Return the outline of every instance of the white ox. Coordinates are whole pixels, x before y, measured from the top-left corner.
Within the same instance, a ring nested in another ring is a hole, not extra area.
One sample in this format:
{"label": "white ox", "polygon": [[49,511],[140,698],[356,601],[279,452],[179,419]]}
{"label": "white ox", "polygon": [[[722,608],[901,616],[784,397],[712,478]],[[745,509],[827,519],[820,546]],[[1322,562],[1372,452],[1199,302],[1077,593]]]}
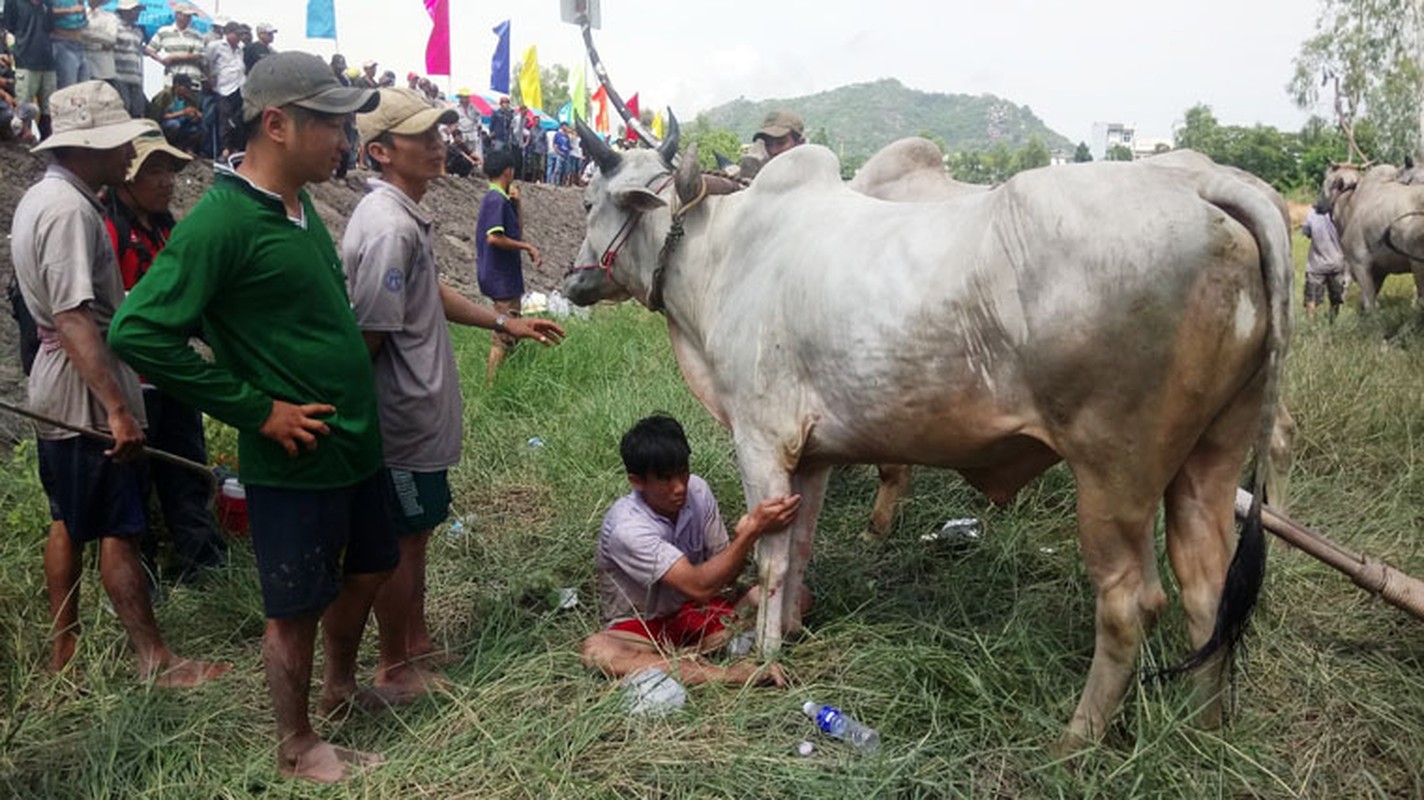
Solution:
{"label": "white ox", "polygon": [[583,140],[602,171],[588,189],[588,231],[577,269],[565,280],[565,294],[580,304],[632,296],[667,315],[674,351],[686,381],[708,410],[732,430],[747,503],[794,491],[802,495],[802,512],[788,532],[762,539],[757,551],[763,596],[756,635],[763,654],[775,654],[785,631],[799,628],[799,600],[829,468],[836,463],[913,463],[955,468],[990,498],[1010,496],[1049,466],[1064,459],[1075,476],[1081,549],[1097,594],[1095,651],[1085,689],[1064,736],[1066,746],[1100,737],[1127,690],[1145,632],[1165,604],[1151,536],[1158,507],[1166,499],[1167,551],[1185,605],[1204,723],[1219,721],[1227,655],[1249,618],[1264,570],[1265,549],[1257,506],[1237,541],[1233,521],[1234,486],[1254,442],[1258,455],[1254,489],[1258,499],[1289,330],[1290,234],[1275,205],[1259,191],[1220,169],[1099,164],[1025,172],[997,189],[926,203],[888,202],[857,194],[840,181],[837,158],[823,147],[801,146],[773,160],[743,193],[698,199],[695,158],[673,179],[676,127],[661,150],[616,154],[590,133]]}

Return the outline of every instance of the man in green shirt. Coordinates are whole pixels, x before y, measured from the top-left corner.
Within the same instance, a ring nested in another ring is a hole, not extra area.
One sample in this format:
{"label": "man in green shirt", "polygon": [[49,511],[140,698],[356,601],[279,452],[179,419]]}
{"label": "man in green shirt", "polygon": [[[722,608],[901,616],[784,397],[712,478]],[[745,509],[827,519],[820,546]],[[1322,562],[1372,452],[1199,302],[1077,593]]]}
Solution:
{"label": "man in green shirt", "polygon": [[[379,477],[382,453],[371,363],[348,301],[341,265],[332,241],[302,186],[329,178],[348,150],[343,127],[349,113],[375,108],[380,99],[375,91],[341,87],[321,59],[294,51],[259,61],[246,83],[243,115],[250,147],[234,168],[220,168],[211,189],[181,224],[114,321],[109,344],[159,388],[237,428],[241,477],[247,488],[251,529],[267,620],[262,653],[277,720],[279,771],[318,782],[342,781],[353,767],[379,764],[380,756],[332,746],[314,733],[307,710],[317,623],[323,624],[325,652],[322,709],[329,712],[356,699],[355,656],[373,597],[398,560],[398,546],[389,524]],[[207,362],[186,345],[190,333],[199,327],[215,358]]]}

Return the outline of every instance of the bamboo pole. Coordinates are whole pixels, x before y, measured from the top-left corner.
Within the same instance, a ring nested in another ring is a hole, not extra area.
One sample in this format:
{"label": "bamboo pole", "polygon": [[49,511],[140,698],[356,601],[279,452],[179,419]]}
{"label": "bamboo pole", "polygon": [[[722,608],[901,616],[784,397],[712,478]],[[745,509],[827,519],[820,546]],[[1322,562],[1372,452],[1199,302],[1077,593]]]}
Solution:
{"label": "bamboo pole", "polygon": [[[1353,552],[1335,543],[1322,534],[1304,527],[1268,506],[1262,508],[1263,527],[1291,545],[1350,577],[1355,584],[1371,594],[1380,596],[1388,603],[1424,621],[1424,582],[1417,579],[1373,557]],[[1252,500],[1252,494],[1244,489],[1238,489],[1235,502],[1235,510],[1238,517],[1246,516]]]}
{"label": "bamboo pole", "polygon": [[[74,432],[86,437],[111,444],[115,441],[112,436],[97,430],[67,423],[48,417],[23,407],[0,401],[0,408],[21,416],[56,427]],[[177,466],[204,475],[211,485],[216,483],[216,477],[210,467],[183,457],[144,445],[141,451],[145,456]]]}

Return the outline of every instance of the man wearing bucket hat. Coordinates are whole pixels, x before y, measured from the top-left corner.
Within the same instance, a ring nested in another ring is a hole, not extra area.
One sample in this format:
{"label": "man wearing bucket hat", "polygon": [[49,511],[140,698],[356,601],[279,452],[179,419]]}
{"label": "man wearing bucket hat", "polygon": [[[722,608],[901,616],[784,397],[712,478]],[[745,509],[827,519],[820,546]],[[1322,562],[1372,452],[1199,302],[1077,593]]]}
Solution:
{"label": "man wearing bucket hat", "polygon": [[380,654],[375,684],[393,700],[406,700],[424,691],[430,674],[420,662],[435,654],[424,611],[426,549],[433,529],[446,519],[451,498],[446,472],[460,461],[463,416],[458,372],[446,321],[496,330],[550,344],[560,340],[565,332],[550,320],[508,318],[473,302],[439,280],[431,242],[431,217],[420,204],[430,182],[442,174],[445,150],[439,127],[457,122],[455,110],[435,107],[417,92],[407,89],[384,89],[377,109],[356,118],[368,161],[382,177],[368,181],[370,190],[352,214],[342,242],[343,262],[356,319],[373,357],[385,460],[384,483],[400,544],[400,563],[389,581],[380,588],[374,608],[380,631]]}
{"label": "man wearing bucket hat", "polygon": [[96,192],[101,186],[121,183],[134,150],[130,141],[153,128],[151,121],[130,119],[116,90],[104,83],[90,80],[55,92],[53,134],[33,150],[50,154],[53,160],[42,179],[28,190],[15,210],[11,235],[15,272],[24,300],[40,331],[41,347],[31,370],[28,388],[33,410],[69,425],[97,429],[113,437],[112,447],[45,424],[37,426],[39,473],[50,502],[52,520],[43,560],[54,628],[51,668],[60,669],[73,657],[78,627],[78,590],[84,543],[99,541],[102,583],[136,653],[140,674],[164,686],[194,686],[222,674],[230,665],[180,659],[168,650],[154,620],[147,582],[139,556],[138,539],[147,529],[143,503],[141,466],[131,461],[144,444],[142,400],[136,375],[105,346],[105,334],[124,295]]}
{"label": "man wearing bucket hat", "polygon": [[[107,228],[116,254],[124,288],[129,291],[141,279],[165,245],[176,222],[169,209],[175,189],[175,176],[193,157],[171,145],[157,132],[138,137],[133,143],[136,152],[123,183],[111,186],[103,195]],[[172,546],[166,574],[181,582],[190,582],[226,562],[227,546],[215,524],[209,505],[209,484],[201,475],[155,460],[148,465],[148,483],[157,499]],[[201,414],[145,382],[141,388],[148,424],[146,432],[149,445],[199,463],[208,463]],[[156,541],[151,532],[144,540],[145,559],[152,565]]]}
{"label": "man wearing bucket hat", "polygon": [[[309,53],[285,52],[263,58],[246,78],[243,116],[249,149],[216,170],[213,186],[181,223],[142,281],[135,286],[110,335],[111,345],[161,390],[235,427],[266,620],[263,648],[264,664],[276,716],[280,772],[323,783],[343,780],[352,769],[379,763],[380,756],[336,747],[316,735],[307,712],[317,623],[324,629],[325,659],[321,709],[331,712],[359,699],[354,679],[357,650],[374,593],[398,562],[398,544],[388,525],[380,472],[382,455],[371,361],[351,310],[336,249],[303,185],[329,179],[347,151],[343,123],[351,112],[374,109],[380,98],[375,91],[342,87],[324,61]],[[187,346],[189,332],[200,325],[216,358],[208,363]]]}

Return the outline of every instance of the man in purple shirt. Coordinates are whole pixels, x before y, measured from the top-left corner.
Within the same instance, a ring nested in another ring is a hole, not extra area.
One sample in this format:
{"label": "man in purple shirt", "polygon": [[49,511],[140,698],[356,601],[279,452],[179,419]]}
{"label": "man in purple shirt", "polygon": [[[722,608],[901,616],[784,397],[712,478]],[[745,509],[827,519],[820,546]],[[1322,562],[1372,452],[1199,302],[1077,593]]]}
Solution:
{"label": "man in purple shirt", "polygon": [[[488,297],[501,320],[519,316],[524,287],[521,251],[528,251],[536,267],[542,264],[542,256],[535,246],[522,240],[522,223],[519,205],[519,189],[514,185],[515,165],[514,156],[506,150],[490,151],[485,160],[485,171],[489,181],[489,189],[482,200],[478,216],[475,241],[477,249],[477,280],[481,293]],[[492,345],[487,368],[487,381],[491,382],[508,349],[513,347],[516,340],[497,329],[492,336]]]}
{"label": "man in purple shirt", "polygon": [[689,472],[690,449],[681,425],[669,416],[651,416],[636,423],[621,440],[621,453],[633,491],[616,501],[603,519],[596,560],[604,629],[586,639],[582,648],[583,663],[612,677],[624,677],[652,667],[676,668],[683,683],[725,682],[784,685],[784,677],[776,664],[763,669],[750,660],[722,667],[695,658],[723,646],[732,634],[726,624],[741,611],[754,607],[760,594],[754,586],[734,603],[721,595],[739,576],[749,551],[762,534],[784,530],[796,516],[800,495],[767,499],[737,521],[734,539],[729,539],[716,502],[705,480]]}

